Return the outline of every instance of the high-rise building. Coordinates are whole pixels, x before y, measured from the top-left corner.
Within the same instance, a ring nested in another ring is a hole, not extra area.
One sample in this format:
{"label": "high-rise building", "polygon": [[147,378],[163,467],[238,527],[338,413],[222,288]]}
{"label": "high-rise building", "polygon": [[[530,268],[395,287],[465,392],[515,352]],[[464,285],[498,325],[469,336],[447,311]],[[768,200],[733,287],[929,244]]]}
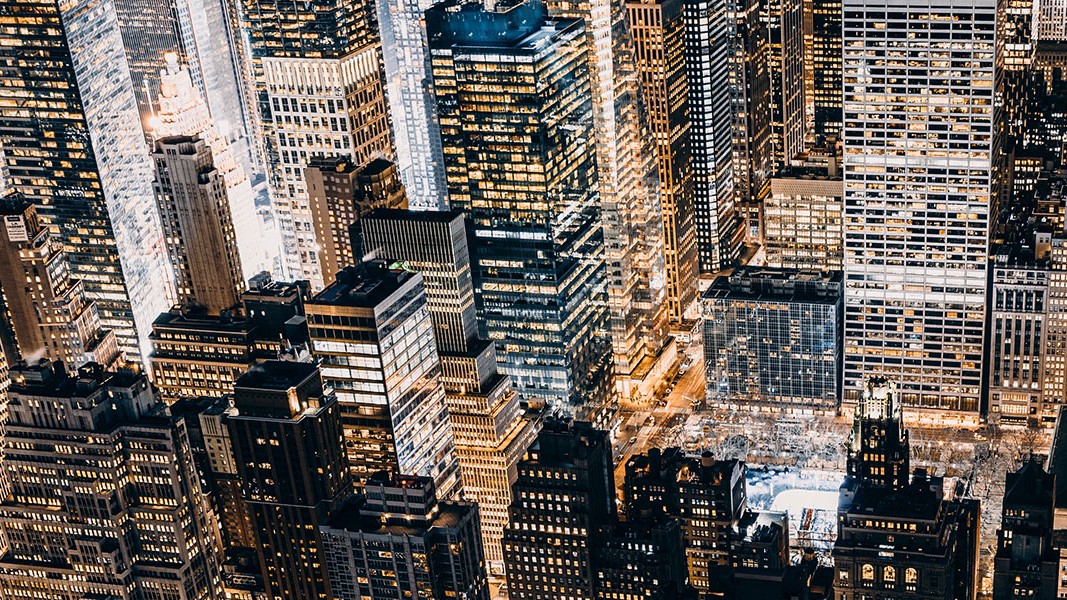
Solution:
{"label": "high-rise building", "polygon": [[1004,3],[998,17],[997,31],[1002,51],[1002,72],[1003,116],[1001,121],[1004,152],[1021,154],[1025,151],[1027,130],[1032,129],[1032,125],[1026,121],[1031,118],[1036,98],[1039,94],[1039,75],[1035,70],[1034,61],[1037,41],[1035,35],[1038,26],[1039,0],[1016,0]]}
{"label": "high-rise building", "polygon": [[96,303],[86,299],[82,282],[72,278],[63,249],[57,244],[50,231],[40,225],[34,205],[24,199],[15,191],[0,199],[0,211],[4,228],[0,235],[0,277],[5,307],[0,342],[9,365],[22,360],[33,362],[43,358],[75,365],[91,361],[110,367],[121,357],[114,332],[101,328]]}
{"label": "high-rise building", "polygon": [[236,307],[245,286],[226,184],[221,172],[215,166],[211,148],[199,137],[176,136],[156,139],[154,153],[156,199],[167,242],[167,248],[174,270],[178,304],[203,307],[210,315]]}
{"label": "high-rise building", "polygon": [[834,597],[855,600],[876,594],[901,598],[974,599],[978,590],[979,502],[962,496],[963,483],[946,490],[943,480],[920,469],[909,475],[907,436],[902,430],[902,406],[896,387],[883,377],[867,382],[864,401],[856,407],[855,427],[850,445],[849,473],[840,489],[837,538],[832,551],[835,572],[833,585]]}
{"label": "high-rise building", "polygon": [[215,517],[201,491],[186,435],[185,421],[172,416],[155,395],[145,375],[128,372],[105,372],[99,364],[87,363],[75,373],[65,374],[62,364],[45,360],[33,366],[17,365],[11,371],[12,386],[7,390],[4,462],[5,499],[0,505],[0,526],[8,544],[0,560],[0,585],[11,597],[87,598],[172,598],[180,600],[209,600],[223,597],[219,573],[220,545]]}
{"label": "high-rise building", "polygon": [[668,331],[663,221],[657,172],[657,146],[642,93],[633,40],[624,1],[594,0],[578,3],[567,0],[546,0],[547,16],[552,19],[580,19],[584,21],[584,49],[589,75],[598,194],[607,278],[608,331],[612,343],[617,389],[624,398],[639,394],[635,383],[643,379],[642,370],[661,353]]}
{"label": "high-rise building", "polygon": [[1038,0],[1039,11],[1036,30],[1038,39],[1044,41],[1050,41],[1063,42],[1067,41],[1067,0]]}
{"label": "high-rise building", "polygon": [[812,31],[810,75],[813,98],[811,102],[814,113],[814,131],[817,136],[823,138],[840,135],[842,124],[842,11],[841,0],[809,0],[812,16]]}
{"label": "high-rise building", "polygon": [[504,551],[509,596],[518,600],[545,599],[572,599],[591,600],[596,598],[596,575],[594,554],[609,538],[617,518],[610,444],[607,432],[595,429],[588,423],[550,417],[545,419],[542,430],[518,468],[518,477],[514,485],[509,524],[504,533]]}
{"label": "high-rise building", "polygon": [[480,536],[477,505],[466,502],[438,502],[432,479],[379,471],[365,482],[362,496],[352,498],[345,506],[333,514],[328,524],[321,526],[326,564],[334,597],[343,600],[375,600],[402,597],[444,599],[489,600],[490,594]]}
{"label": "high-rise building", "polygon": [[[758,204],[766,194],[769,180],[773,172],[770,55],[769,35],[766,22],[761,15],[763,3],[759,0],[727,0],[727,42],[729,73],[727,86],[731,107],[732,156],[736,201],[744,206],[739,207],[746,239],[759,239]],[[754,209],[758,215],[754,223],[749,217]]]}
{"label": "high-rise building", "polygon": [[1057,476],[1045,471],[1038,458],[1031,455],[1017,471],[1007,474],[1002,509],[1001,525],[997,533],[997,543],[994,561],[993,588],[994,597],[1012,600],[1027,598],[1035,600],[1053,600],[1059,597],[1059,579],[1060,551],[1052,541],[1056,509]]}
{"label": "high-rise building", "polygon": [[478,339],[470,259],[463,214],[457,211],[410,211],[379,209],[362,218],[359,225],[364,253],[389,261],[400,259],[422,274],[426,289],[427,302],[442,367],[442,376],[465,498],[477,502],[484,550],[490,572],[503,571],[502,535],[508,520],[508,508],[512,501],[511,484],[515,481],[518,462],[532,442],[536,431],[534,423],[522,414],[517,393],[511,388],[510,379],[498,372],[496,344]]}
{"label": "high-rise building", "polygon": [[200,92],[193,84],[189,69],[179,66],[177,54],[169,53],[165,56],[166,66],[160,75],[161,85],[158,97],[158,105],[148,123],[146,131],[155,140],[175,136],[200,137],[210,148],[214,164],[225,184],[230,214],[241,260],[242,279],[247,280],[261,271],[273,269],[279,250],[276,241],[264,239],[262,223],[255,206],[255,195],[245,165],[248,156],[241,156],[223,133]]}
{"label": "high-rise building", "polygon": [[714,273],[730,266],[738,256],[745,233],[736,210],[735,167],[733,158],[730,42],[728,25],[730,14],[726,0],[693,0],[682,3],[685,28],[685,55],[690,137],[693,203],[700,272]]}
{"label": "high-rise building", "polygon": [[[5,0],[0,9],[12,16],[11,44],[0,47],[0,61],[11,66],[0,79],[0,139],[7,162],[7,187],[14,188],[36,205],[43,225],[53,231],[65,249],[72,276],[83,283],[87,297],[96,302],[103,327],[113,330],[128,360],[138,362],[148,355],[151,321],[169,306],[170,273],[161,226],[151,197],[152,166],[144,139],[113,1],[109,0],[85,0],[61,5],[53,1]],[[28,57],[23,50],[31,46],[39,50]]]}
{"label": "high-rise building", "polygon": [[355,164],[364,164],[376,156],[391,157],[393,152],[382,70],[381,44],[377,38],[373,4],[367,1],[341,2],[322,0],[293,4],[279,4],[271,0],[242,0],[243,27],[248,38],[261,128],[265,141],[273,206],[282,238],[285,272],[291,279],[308,279],[313,290],[321,289],[332,274],[321,272],[304,171],[312,157],[339,155],[350,157]]}
{"label": "high-rise building", "polygon": [[374,159],[365,165],[358,165],[347,156],[326,156],[312,159],[304,173],[309,198],[311,217],[318,249],[318,261],[322,269],[324,280],[328,283],[337,272],[360,262],[362,255],[361,247],[353,247],[350,228],[361,217],[376,208],[407,208],[407,198],[396,167],[393,163],[381,158]]}
{"label": "high-rise building", "polygon": [[442,499],[453,499],[461,490],[460,472],[456,459],[454,438],[441,379],[441,367],[435,344],[422,277],[402,263],[390,266],[379,260],[346,268],[336,274],[336,280],[305,304],[311,352],[322,365],[324,380],[335,390],[342,419],[349,467],[358,484],[380,469],[392,469],[402,474],[432,477]]}
{"label": "high-rise building", "polygon": [[[487,338],[498,343],[503,370],[525,400],[563,407],[591,420],[608,419],[613,411],[611,350],[597,334],[607,330],[607,274],[597,181],[595,140],[586,39],[580,19],[549,19],[538,2],[520,3],[503,12],[487,12],[470,5],[459,11],[455,1],[437,5],[426,13],[452,208],[466,214],[473,242],[471,263],[481,323]],[[509,90],[505,95],[485,95],[487,87]],[[498,118],[502,112],[520,116],[505,120]]]}
{"label": "high-rise building", "polygon": [[771,142],[775,172],[787,165],[798,153],[803,152],[806,132],[804,81],[804,57],[803,0],[764,0],[761,17],[766,23],[766,30],[769,37],[768,67],[771,85]]}
{"label": "high-rise building", "polygon": [[623,598],[644,598],[650,600],[667,600],[685,597],[687,574],[679,522],[663,515],[655,515],[621,522],[603,545],[595,550],[596,598],[608,599]]}
{"label": "high-rise building", "polygon": [[707,402],[731,410],[779,412],[783,411],[800,414],[835,414],[839,408],[841,389],[842,280],[840,271],[801,271],[748,267],[717,277],[704,295],[704,350],[707,373]]}
{"label": "high-rise building", "polygon": [[698,255],[696,222],[698,217],[694,212],[693,168],[691,164],[690,137],[691,122],[686,63],[686,33],[682,0],[627,1],[627,11],[634,44],[635,60],[647,104],[652,134],[657,146],[660,203],[662,208],[666,273],[668,315],[672,322],[679,323],[684,319],[686,312],[697,300]]}
{"label": "high-rise building", "polygon": [[243,497],[251,516],[256,539],[255,546],[268,598],[326,600],[333,597],[330,589],[322,535],[319,528],[352,492],[352,478],[345,459],[341,412],[337,398],[325,388],[317,366],[309,363],[286,361],[268,361],[247,372],[235,384],[232,408],[227,411],[226,420]]}
{"label": "high-rise building", "polygon": [[252,279],[253,288],[243,295],[243,306],[214,315],[207,314],[203,309],[178,306],[160,315],[153,324],[151,361],[154,384],[168,404],[184,398],[220,398],[232,393],[234,382],[256,363],[285,356],[306,360],[307,327],[303,314],[303,300],[307,294],[306,283],[284,284],[260,277]]}
{"label": "high-rise building", "polygon": [[[964,4],[929,0],[914,1],[888,0],[879,6],[858,0],[844,0],[844,73],[845,367],[846,401],[855,402],[866,378],[883,374],[899,381],[902,400],[923,418],[938,423],[977,423],[981,406],[990,224],[995,217],[1000,177],[1000,108],[993,102],[1002,71],[1001,47],[996,43],[998,0],[981,0]],[[938,79],[938,85],[908,87],[900,83],[905,68],[909,82],[925,76]],[[959,77],[940,80],[944,62],[963,62]],[[923,58],[917,64],[902,56],[912,53]]]}
{"label": "high-rise building", "polygon": [[843,243],[844,231],[842,214],[844,190],[842,180],[835,167],[830,169],[792,167],[778,172],[770,183],[770,192],[763,204],[764,242],[765,264],[769,267],[816,270],[823,269],[842,270],[844,257]]}
{"label": "high-rise building", "polygon": [[646,455],[634,455],[627,463],[623,491],[628,517],[662,512],[678,520],[682,529],[689,584],[702,595],[711,592],[711,580],[716,568],[730,565],[729,537],[738,527],[747,509],[747,495],[744,463],[736,460],[716,460],[709,453],[699,457],[686,455],[677,448],[660,449],[652,447]]}
{"label": "high-rise building", "polygon": [[431,0],[386,0],[375,3],[383,51],[387,97],[391,123],[396,141],[396,163],[413,208],[427,210],[440,210],[448,207],[448,189],[445,177],[445,166],[428,48],[426,24],[424,14],[435,2]]}

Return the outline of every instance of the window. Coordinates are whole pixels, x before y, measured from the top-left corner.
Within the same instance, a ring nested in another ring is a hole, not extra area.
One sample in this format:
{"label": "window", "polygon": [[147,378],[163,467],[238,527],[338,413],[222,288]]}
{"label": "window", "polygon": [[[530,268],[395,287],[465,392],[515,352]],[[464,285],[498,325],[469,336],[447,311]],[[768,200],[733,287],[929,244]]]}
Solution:
{"label": "window", "polygon": [[918,577],[916,569],[912,568],[907,568],[905,571],[905,583],[910,584],[917,584]]}
{"label": "window", "polygon": [[869,564],[863,564],[861,571],[861,576],[862,580],[869,581],[874,581],[874,567]]}
{"label": "window", "polygon": [[883,580],[887,582],[896,582],[896,572],[894,567],[890,566],[885,566],[883,570]]}

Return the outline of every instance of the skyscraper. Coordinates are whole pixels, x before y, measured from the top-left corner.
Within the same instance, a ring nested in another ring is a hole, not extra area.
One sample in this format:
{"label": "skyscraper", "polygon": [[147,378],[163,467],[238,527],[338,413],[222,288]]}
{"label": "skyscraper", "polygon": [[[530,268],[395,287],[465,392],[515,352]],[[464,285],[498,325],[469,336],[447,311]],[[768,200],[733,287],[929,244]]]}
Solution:
{"label": "skyscraper", "polygon": [[[0,137],[7,163],[8,185],[36,204],[42,223],[58,234],[57,241],[65,246],[72,275],[83,282],[88,299],[96,301],[103,326],[114,331],[129,360],[138,361],[147,356],[152,319],[168,307],[170,277],[160,222],[152,201],[150,159],[145,145],[114,6],[111,0],[87,0],[61,5],[53,1],[4,0],[0,10],[13,18],[11,39],[22,41],[0,47],[0,62],[11,66],[0,79]],[[29,45],[39,50],[28,57],[22,50]]]}
{"label": "skyscraper", "polygon": [[261,124],[266,143],[272,199],[284,247],[286,274],[293,279],[308,279],[313,290],[322,289],[331,273],[323,273],[319,261],[304,173],[308,163],[313,157],[339,155],[351,157],[355,164],[363,164],[378,156],[391,157],[393,153],[381,68],[381,47],[375,31],[373,6],[367,1],[341,2],[323,0],[294,4],[277,3],[273,0],[243,0],[243,24],[248,37]]}
{"label": "skyscraper", "polygon": [[768,67],[771,83],[771,140],[774,169],[777,170],[787,165],[799,153],[803,151],[806,131],[804,75],[803,0],[765,0],[762,13],[769,39],[769,62]]}
{"label": "skyscraper", "polygon": [[812,83],[815,135],[823,137],[840,135],[842,124],[842,17],[841,0],[810,0],[812,16],[812,34],[810,76]]}
{"label": "skyscraper", "polygon": [[401,474],[432,477],[442,499],[451,499],[461,491],[460,473],[456,459],[454,438],[441,381],[441,367],[435,345],[422,276],[402,264],[390,265],[377,261],[344,268],[327,288],[313,297],[305,306],[312,354],[322,363],[323,379],[335,390],[340,409],[350,470],[359,484],[380,469],[394,469]]}
{"label": "skyscraper", "polygon": [[517,393],[512,389],[509,378],[498,372],[496,345],[478,338],[470,259],[463,214],[457,211],[409,211],[378,209],[360,220],[359,226],[365,253],[386,260],[402,260],[421,273],[426,286],[427,302],[442,366],[442,378],[463,484],[464,498],[478,502],[480,526],[486,559],[492,572],[501,572],[503,568],[501,540],[508,518],[507,511],[512,499],[511,486],[516,476],[516,465],[532,442],[536,431],[534,424],[522,414]]}
{"label": "skyscraper", "polygon": [[415,598],[489,600],[490,594],[480,536],[477,506],[468,502],[438,501],[432,479],[379,471],[365,482],[362,496],[354,497],[321,528],[327,567],[334,597],[343,600],[382,600],[399,596]]}
{"label": "skyscraper", "polygon": [[696,220],[694,209],[690,140],[689,100],[685,50],[685,28],[682,0],[663,0],[644,2],[628,2],[626,6],[633,36],[635,61],[647,102],[651,129],[656,140],[666,262],[668,315],[672,322],[680,322],[696,300],[698,266]]}
{"label": "skyscraper", "polygon": [[767,266],[781,268],[842,270],[844,257],[843,243],[844,231],[842,216],[844,190],[841,176],[835,165],[832,169],[794,167],[781,171],[770,181],[770,193],[763,203],[764,249]]}
{"label": "skyscraper", "polygon": [[730,48],[728,34],[729,14],[726,0],[695,0],[682,3],[685,26],[685,54],[693,188],[693,203],[700,272],[715,273],[731,265],[739,253],[745,232],[736,210],[735,167],[733,158]]}
{"label": "skyscraper", "polygon": [[434,4],[433,0],[383,0],[375,3],[384,58],[386,89],[392,126],[396,141],[396,163],[413,208],[438,210],[448,207],[448,189],[445,178],[445,167],[436,102],[433,90],[433,75],[431,70],[424,12]]}
{"label": "skyscraper", "polygon": [[349,229],[364,215],[376,208],[407,208],[405,189],[400,180],[396,165],[382,158],[375,159],[364,165],[357,165],[349,158],[341,155],[312,159],[304,173],[308,191],[312,223],[318,248],[319,262],[326,282],[332,281],[333,276],[342,269],[357,264],[362,259],[362,249],[354,244]]}
{"label": "skyscraper", "polygon": [[758,0],[727,0],[727,39],[729,74],[728,85],[731,108],[731,125],[733,148],[733,173],[737,202],[745,205],[741,208],[746,238],[758,237],[758,231],[752,232],[753,225],[746,216],[762,199],[773,171],[770,56],[769,35],[766,22],[761,15],[762,2]]}
{"label": "skyscraper", "polygon": [[[223,133],[201,94],[193,84],[188,69],[179,66],[177,54],[170,53],[165,56],[166,65],[161,74],[157,107],[145,130],[154,140],[174,136],[195,136],[203,140],[210,148],[214,164],[225,184],[230,216],[240,254],[242,279],[247,280],[261,271],[273,269],[279,250],[278,241],[265,239],[261,219],[256,210],[254,192],[246,168],[247,156],[240,156]],[[234,127],[240,124],[227,124]]]}
{"label": "skyscraper", "polygon": [[156,176],[154,186],[168,250],[174,270],[178,303],[183,305],[202,306],[210,315],[236,307],[245,286],[225,178],[215,166],[211,148],[199,137],[176,136],[157,139],[153,156]]}
{"label": "skyscraper", "polygon": [[1007,473],[1002,508],[1001,526],[998,531],[994,563],[993,586],[994,596],[998,598],[1032,598],[1036,600],[1052,600],[1058,597],[1060,552],[1053,540],[1056,510],[1057,475],[1046,472],[1038,457],[1031,455],[1017,471]]}
{"label": "skyscraper", "polygon": [[0,199],[0,215],[3,219],[4,230],[0,234],[0,278],[5,306],[3,331],[0,335],[3,351],[10,365],[22,359],[32,363],[43,358],[75,365],[93,361],[109,367],[121,357],[114,332],[101,328],[96,303],[86,299],[82,282],[72,278],[65,254],[50,232],[39,224],[35,207],[15,191]]}
{"label": "skyscraper", "polygon": [[[995,88],[1001,78],[1001,53],[996,41],[998,0],[980,0],[962,5],[933,0],[910,1],[888,0],[879,6],[856,0],[844,0],[844,32],[845,338],[846,400],[856,401],[862,381],[882,373],[899,381],[902,401],[937,422],[977,423],[980,407],[990,222],[995,216],[999,182],[999,108],[994,104]],[[961,62],[960,77],[943,77],[942,66]],[[906,73],[909,81],[932,77],[930,86],[905,86],[899,78]],[[916,53],[918,63],[900,53]]]}
{"label": "skyscraper", "polygon": [[638,372],[644,360],[655,359],[664,344],[668,328],[664,252],[664,228],[657,173],[657,144],[653,141],[646,103],[642,96],[633,40],[626,13],[626,4],[618,0],[593,0],[577,3],[564,0],[546,0],[548,17],[555,19],[582,19],[585,23],[585,47],[592,107],[597,176],[607,273],[609,331],[612,342],[618,390],[626,398],[637,392],[631,381],[642,379]]}
{"label": "skyscraper", "polygon": [[1044,41],[1053,41],[1062,42],[1067,41],[1067,0],[1039,0],[1038,4],[1040,10],[1036,29],[1038,39]]}
{"label": "skyscraper", "polygon": [[608,539],[617,519],[610,444],[606,432],[592,428],[588,423],[574,422],[567,419],[547,418],[537,439],[518,468],[518,477],[514,485],[509,524],[504,533],[504,550],[509,594],[519,600],[546,598],[591,600],[595,597],[596,575],[594,554]]}
{"label": "skyscraper", "polygon": [[[594,420],[611,413],[611,351],[596,333],[607,330],[606,268],[595,158],[593,116],[583,24],[577,19],[549,19],[542,6],[534,1],[516,5],[503,12],[487,12],[469,4],[459,11],[458,2],[446,2],[426,12],[452,208],[466,214],[473,242],[472,268],[478,304],[487,338],[498,343],[504,371],[525,399],[563,407]],[[508,91],[507,95],[485,95],[486,86]],[[510,113],[516,118],[501,120],[500,113]]]}
{"label": "skyscraper", "polygon": [[308,363],[285,361],[268,361],[244,374],[235,384],[233,408],[229,410],[226,419],[243,496],[252,517],[257,553],[268,596],[287,599],[325,600],[331,597],[320,527],[352,492],[352,478],[345,460],[340,408],[335,396],[325,389],[317,365]]}
{"label": "skyscraper", "polygon": [[99,364],[87,363],[75,373],[65,373],[61,364],[45,360],[31,367],[24,364],[11,369],[12,385],[8,392],[4,463],[5,499],[0,505],[0,526],[9,546],[0,559],[0,585],[10,596],[66,598],[105,597],[119,598],[164,597],[186,600],[221,599],[220,545],[215,517],[200,489],[182,418],[173,417],[156,397],[145,375],[128,372],[105,372]]}

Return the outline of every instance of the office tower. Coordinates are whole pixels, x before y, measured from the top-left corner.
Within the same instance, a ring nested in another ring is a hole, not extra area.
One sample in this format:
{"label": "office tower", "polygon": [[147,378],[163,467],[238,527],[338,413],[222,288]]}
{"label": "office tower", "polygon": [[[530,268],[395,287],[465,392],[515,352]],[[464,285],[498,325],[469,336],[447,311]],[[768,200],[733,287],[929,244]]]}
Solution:
{"label": "office tower", "polygon": [[1036,43],[1035,35],[1038,25],[1039,0],[1017,0],[1005,3],[998,17],[998,34],[1002,48],[1003,106],[1003,116],[1001,121],[1004,153],[1024,154],[1026,132],[1033,127],[1027,120],[1034,104],[1039,85],[1034,66]]}
{"label": "office tower", "polygon": [[810,0],[812,19],[812,33],[810,73],[812,83],[815,135],[820,138],[835,137],[840,135],[842,124],[842,9],[841,0]]}
{"label": "office tower", "polygon": [[698,260],[696,222],[698,218],[694,211],[693,167],[691,163],[691,128],[686,61],[686,33],[682,0],[656,0],[647,2],[627,2],[626,6],[633,39],[635,61],[647,104],[652,134],[657,146],[660,203],[662,208],[667,284],[667,308],[670,321],[680,324],[686,312],[696,301]]}
{"label": "office tower", "polygon": [[596,574],[593,553],[609,536],[617,519],[610,444],[607,432],[593,428],[590,424],[552,416],[545,419],[537,439],[519,464],[517,480],[512,487],[513,499],[509,509],[510,521],[504,533],[504,550],[509,596],[522,600],[533,598],[595,598]]}
{"label": "office tower", "polygon": [[773,172],[771,88],[769,32],[765,20],[761,18],[761,0],[727,0],[727,42],[729,71],[728,86],[731,109],[731,126],[733,149],[732,159],[736,201],[744,206],[739,207],[746,239],[759,238],[758,217],[754,225],[748,217],[754,209],[758,214],[758,204],[765,195],[769,179]]}
{"label": "office tower", "polygon": [[566,0],[549,0],[543,4],[550,19],[580,19],[584,21],[585,50],[592,109],[597,180],[596,187],[600,202],[608,296],[608,330],[612,342],[617,390],[622,397],[636,396],[648,364],[659,356],[668,332],[663,222],[657,171],[657,150],[640,84],[640,74],[635,62],[635,49],[627,18],[625,3],[611,0],[593,0],[577,3]]}
{"label": "office tower", "polygon": [[649,600],[668,600],[682,597],[686,589],[687,571],[678,521],[661,515],[622,522],[604,545],[596,550],[596,580],[597,598],[645,598]]}
{"label": "office tower", "polygon": [[873,378],[867,381],[863,396],[856,407],[849,442],[847,462],[847,476],[890,489],[902,489],[907,486],[910,475],[910,446],[907,432],[902,426],[902,408],[896,386],[886,378]]}
{"label": "office tower", "polygon": [[384,59],[384,72],[390,119],[396,142],[396,163],[413,208],[423,210],[440,210],[448,207],[448,189],[445,177],[445,167],[437,108],[433,88],[433,76],[430,62],[424,13],[435,3],[431,0],[388,0],[375,3]]}
{"label": "office tower", "polygon": [[239,156],[222,132],[199,90],[193,86],[189,69],[179,66],[177,54],[169,53],[165,55],[165,68],[160,75],[161,85],[158,97],[158,105],[145,130],[154,141],[173,136],[199,137],[210,149],[214,165],[225,184],[230,216],[241,260],[242,279],[246,280],[259,272],[272,269],[279,250],[264,235],[260,217],[256,211],[254,190],[242,161],[247,162],[247,156]]}
{"label": "office tower", "polygon": [[625,467],[625,478],[622,488],[628,518],[645,514],[662,512],[678,520],[682,528],[689,583],[701,594],[709,594],[712,570],[730,564],[729,537],[738,526],[747,506],[744,463],[736,460],[716,460],[709,453],[699,457],[685,455],[679,448],[653,449],[631,457]]}
{"label": "office tower", "polygon": [[313,290],[322,289],[332,273],[321,272],[304,173],[311,158],[338,155],[350,157],[355,164],[363,164],[375,157],[392,157],[392,142],[383,84],[381,45],[377,39],[372,5],[368,2],[337,2],[322,0],[280,6],[272,0],[242,0],[242,26],[247,36],[260,122],[268,165],[271,197],[283,245],[285,275],[293,279],[308,279]]}
{"label": "office tower", "polygon": [[365,482],[362,496],[352,498],[321,527],[326,564],[334,597],[343,600],[380,599],[396,597],[489,600],[489,589],[480,539],[477,507],[469,502],[438,502],[432,479],[379,471]]}
{"label": "office tower", "polygon": [[1039,8],[1037,27],[1037,38],[1042,41],[1062,42],[1067,41],[1067,0],[1039,0],[1038,4]]}
{"label": "office tower", "polygon": [[[471,6],[459,12],[448,2],[426,12],[452,209],[465,213],[473,242],[471,264],[484,336],[500,345],[502,369],[525,400],[564,408],[592,420],[610,418],[612,407],[609,400],[612,384],[611,351],[596,334],[607,329],[606,265],[597,186],[592,108],[583,24],[575,19],[549,19],[537,3],[518,4],[504,12],[485,12]],[[506,96],[487,96],[481,91],[488,86],[509,90]],[[522,116],[500,120],[501,111]]]}
{"label": "office tower", "polygon": [[804,85],[804,71],[803,0],[766,0],[761,16],[765,20],[769,45],[768,65],[771,89],[771,141],[775,171],[790,163],[793,157],[803,151],[806,132]]}
{"label": "office tower", "polygon": [[203,307],[210,315],[235,307],[245,286],[225,181],[214,163],[211,149],[201,138],[178,136],[157,139],[153,156],[156,174],[154,186],[159,212],[167,242],[167,249],[174,270],[178,304]]}
{"label": "office tower", "polygon": [[[923,469],[917,469],[908,482],[906,437],[901,433],[901,405],[896,388],[884,378],[867,382],[865,401],[856,407],[854,440],[873,438],[880,452],[872,452],[876,445],[865,443],[861,451],[853,445],[848,474],[840,490],[837,537],[832,553],[835,571],[833,589],[836,597],[854,600],[879,592],[896,597],[955,599],[976,597],[980,503],[976,500],[962,497],[962,482],[946,491],[942,478],[930,475]],[[898,456],[891,459],[883,456],[882,448]],[[883,435],[883,427],[891,430]]]}
{"label": "office tower", "polygon": [[307,353],[299,351],[307,342],[307,329],[303,314],[303,301],[307,294],[306,282],[280,283],[260,277],[252,279],[253,287],[243,295],[243,306],[214,315],[208,314],[202,308],[178,306],[160,315],[153,324],[151,361],[153,382],[168,405],[182,398],[220,398],[233,392],[233,383],[255,363],[286,356],[304,359]]}
{"label": "office tower", "polygon": [[[990,221],[995,216],[999,182],[999,109],[994,106],[994,85],[1000,78],[1001,58],[996,41],[997,0],[950,5],[930,0],[880,6],[844,0],[844,87],[845,283],[845,365],[846,401],[854,403],[866,378],[884,374],[899,382],[903,403],[934,423],[977,423],[980,406]],[[970,65],[958,77],[927,87],[901,87],[896,69],[908,68],[908,80],[941,74],[943,61],[962,61]],[[913,51],[923,57],[916,67],[899,56]],[[916,113],[912,106],[929,107]]]}
{"label": "office tower", "polygon": [[442,368],[442,376],[465,498],[478,503],[480,524],[485,555],[490,572],[503,572],[501,540],[508,518],[507,510],[511,502],[511,487],[516,475],[516,465],[533,440],[536,430],[533,422],[522,415],[517,393],[511,389],[510,379],[498,372],[495,343],[478,339],[470,259],[463,214],[457,211],[411,211],[378,209],[363,217],[358,224],[365,255],[373,255],[386,261],[401,260],[423,275],[429,311]]}
{"label": "office tower", "polygon": [[305,305],[311,352],[323,367],[323,378],[336,392],[344,429],[349,468],[358,484],[380,469],[394,469],[402,474],[432,477],[442,499],[451,499],[462,490],[455,452],[454,438],[441,381],[441,367],[434,341],[422,276],[402,264],[389,266],[380,260],[344,268],[326,289],[312,297]]}
{"label": "office tower", "polygon": [[332,597],[328,580],[322,536],[319,529],[352,491],[352,478],[345,461],[341,411],[335,396],[325,389],[318,367],[309,363],[286,361],[268,361],[245,373],[235,384],[232,409],[228,411],[226,419],[243,497],[252,516],[257,555],[268,597],[325,600]]}
{"label": "office tower", "polygon": [[683,1],[683,15],[685,26],[685,55],[690,137],[693,202],[700,272],[714,273],[730,266],[739,254],[744,236],[744,230],[736,210],[735,202],[739,196],[735,188],[732,131],[730,40],[728,36],[728,9],[725,0]]}
{"label": "office tower", "polygon": [[1053,600],[1058,597],[1060,550],[1052,543],[1056,507],[1057,476],[1046,472],[1037,458],[1031,455],[1017,471],[1007,474],[1002,509],[1001,525],[997,533],[997,543],[994,561],[993,588],[994,597],[1007,599],[1030,598],[1037,600]]}
{"label": "office tower", "polygon": [[360,247],[354,248],[349,229],[360,218],[375,208],[407,208],[407,198],[396,167],[393,163],[381,158],[375,159],[364,165],[358,165],[346,156],[328,156],[312,159],[304,173],[309,199],[312,223],[318,248],[318,258],[325,280],[329,280],[342,269],[357,264],[363,256]]}
{"label": "office tower", "polygon": [[767,266],[792,269],[842,269],[844,256],[843,245],[844,230],[842,217],[844,190],[842,180],[835,167],[831,169],[792,167],[780,171],[770,182],[770,192],[763,205],[765,262]]}
{"label": "office tower", "polygon": [[834,414],[838,410],[841,391],[842,276],[840,271],[803,271],[750,267],[737,269],[731,274],[717,277],[704,295],[704,351],[707,368],[707,402],[724,408],[745,411],[787,412],[801,414]]}
{"label": "office tower", "polygon": [[4,328],[0,336],[0,343],[9,364],[24,360],[31,363],[44,358],[73,365],[95,362],[109,367],[121,358],[116,338],[112,331],[101,328],[96,303],[86,299],[82,282],[72,278],[65,254],[50,232],[40,225],[35,207],[15,191],[0,199],[0,214],[3,218],[4,231],[0,233],[0,279],[4,300]]}
{"label": "office tower", "polygon": [[[96,302],[103,327],[113,330],[128,359],[138,363],[148,354],[151,321],[169,305],[169,272],[159,218],[154,212],[151,186],[152,168],[141,129],[114,7],[110,0],[88,0],[67,4],[6,0],[0,9],[13,15],[11,39],[23,41],[0,47],[0,61],[11,66],[0,83],[0,138],[7,161],[7,184],[36,205],[42,224],[58,235],[57,242],[64,246],[73,278],[82,280],[88,299]],[[31,46],[41,51],[28,57],[22,49]]]}
{"label": "office tower", "polygon": [[7,550],[0,559],[0,586],[12,597],[84,598],[89,597],[136,598],[214,599],[223,597],[219,579],[219,545],[215,518],[200,490],[182,419],[173,417],[156,398],[145,375],[128,372],[106,372],[99,364],[87,363],[75,373],[65,373],[61,363],[45,360],[33,366],[22,364],[11,369],[12,384],[8,392],[4,463],[6,495],[0,506],[0,524],[7,541]]}

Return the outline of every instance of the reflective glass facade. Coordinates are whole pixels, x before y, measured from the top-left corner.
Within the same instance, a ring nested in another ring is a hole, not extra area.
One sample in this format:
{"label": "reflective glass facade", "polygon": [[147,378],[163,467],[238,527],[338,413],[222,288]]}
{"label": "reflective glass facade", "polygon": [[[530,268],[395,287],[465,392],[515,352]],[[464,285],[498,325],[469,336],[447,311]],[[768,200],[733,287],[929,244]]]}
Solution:
{"label": "reflective glass facade", "polygon": [[96,301],[103,327],[115,330],[120,346],[136,362],[148,353],[151,324],[155,316],[169,307],[171,277],[159,218],[155,208],[151,186],[152,167],[143,135],[114,7],[109,0],[86,0],[60,5],[55,1],[3,0],[0,11],[9,17],[0,27],[6,42],[0,46],[0,61],[6,68],[0,82],[0,141],[3,145],[10,185],[36,204],[43,223],[58,235],[67,252],[72,275],[83,282],[88,299]]}

